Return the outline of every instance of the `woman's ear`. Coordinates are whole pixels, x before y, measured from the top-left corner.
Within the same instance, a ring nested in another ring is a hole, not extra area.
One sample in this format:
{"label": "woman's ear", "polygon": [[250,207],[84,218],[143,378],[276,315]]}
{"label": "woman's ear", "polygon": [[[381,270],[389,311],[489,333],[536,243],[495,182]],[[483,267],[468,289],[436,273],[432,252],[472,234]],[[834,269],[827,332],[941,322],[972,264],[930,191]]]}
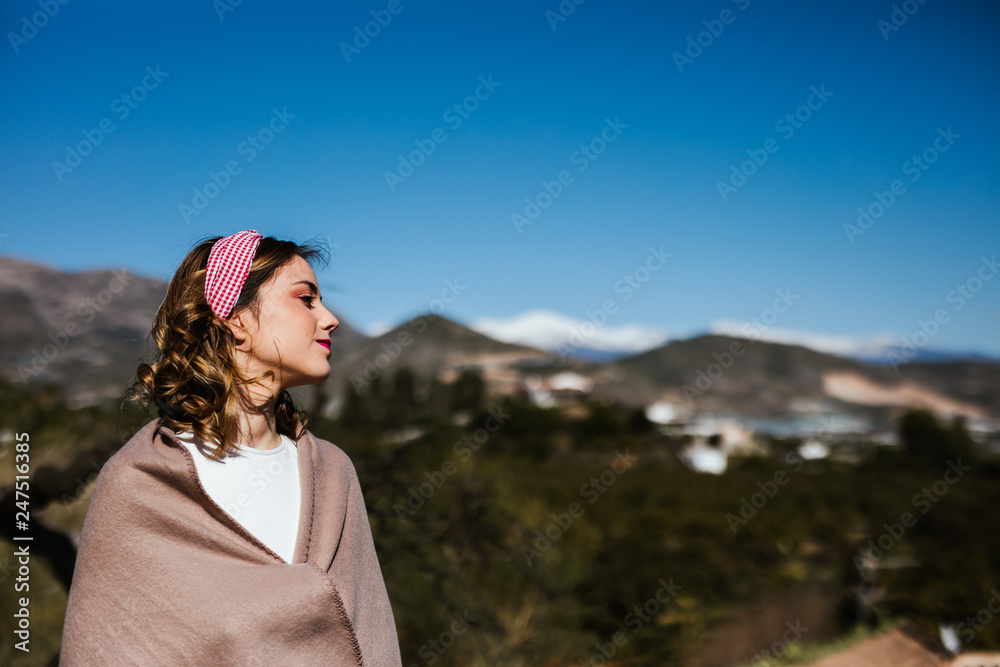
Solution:
{"label": "woman's ear", "polygon": [[252,315],[245,309],[223,322],[230,330],[236,339],[238,347],[248,340],[253,340],[249,332],[249,327],[252,322]]}

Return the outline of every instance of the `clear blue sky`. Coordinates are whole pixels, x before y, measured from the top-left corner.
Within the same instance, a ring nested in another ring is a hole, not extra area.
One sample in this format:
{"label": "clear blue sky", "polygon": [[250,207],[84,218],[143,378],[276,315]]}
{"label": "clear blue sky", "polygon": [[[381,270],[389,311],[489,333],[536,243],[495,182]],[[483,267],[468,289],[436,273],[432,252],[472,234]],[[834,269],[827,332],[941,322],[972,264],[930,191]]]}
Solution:
{"label": "clear blue sky", "polygon": [[[1000,6],[993,2],[928,0],[890,33],[892,3],[755,0],[671,3],[586,1],[552,28],[559,2],[356,2],[283,4],[246,0],[219,16],[221,2],[76,2],[45,18],[38,2],[6,2],[1,10],[0,89],[3,99],[0,123],[0,252],[70,270],[120,267],[165,280],[197,238],[249,229],[298,240],[324,236],[336,247],[329,270],[320,275],[326,303],[358,327],[403,320],[437,296],[448,278],[468,286],[444,314],[464,322],[543,308],[579,318],[612,297],[620,307],[612,320],[693,335],[718,320],[747,321],[769,307],[778,288],[801,295],[775,326],[862,338],[878,332],[910,333],[942,307],[951,315],[932,346],[1000,353],[1000,274],[959,309],[946,296],[1000,249],[1000,139],[996,120],[1000,115]],[[565,169],[574,180],[519,234],[511,218]],[[613,287],[660,246],[673,257],[627,301]],[[898,178],[905,190],[852,244],[844,229]],[[198,215],[183,216],[179,208],[231,161],[239,170]],[[768,159],[724,200],[718,188],[750,150]],[[73,147],[100,132],[102,118],[114,126],[71,172],[52,167]],[[384,175],[415,149],[415,140],[435,148],[413,172],[390,188]],[[904,171],[907,160],[933,147],[940,127],[958,135],[925,171]],[[602,134],[606,117],[627,125],[593,160],[573,153]],[[245,142],[270,124],[274,108],[293,114],[267,144],[254,153]],[[340,43],[351,43],[375,13],[392,19],[347,59]],[[447,111],[476,92],[480,77],[496,82],[463,118]],[[699,39],[706,45],[679,69],[674,55],[708,29]],[[775,122],[796,110],[810,117],[791,131]],[[833,95],[809,99],[814,86]]]}

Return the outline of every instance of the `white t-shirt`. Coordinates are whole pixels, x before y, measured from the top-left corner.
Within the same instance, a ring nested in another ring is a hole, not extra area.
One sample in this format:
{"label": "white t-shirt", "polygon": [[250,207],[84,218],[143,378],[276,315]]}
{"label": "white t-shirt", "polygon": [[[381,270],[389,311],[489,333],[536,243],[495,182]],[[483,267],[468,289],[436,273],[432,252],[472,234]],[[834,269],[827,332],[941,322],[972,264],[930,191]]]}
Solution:
{"label": "white t-shirt", "polygon": [[258,539],[288,562],[292,562],[299,519],[301,499],[296,443],[285,435],[281,435],[281,445],[271,450],[261,450],[241,445],[240,451],[217,461],[207,458],[208,450],[203,454],[195,443],[193,433],[183,430],[176,433],[180,441],[191,451],[201,483],[211,498]]}

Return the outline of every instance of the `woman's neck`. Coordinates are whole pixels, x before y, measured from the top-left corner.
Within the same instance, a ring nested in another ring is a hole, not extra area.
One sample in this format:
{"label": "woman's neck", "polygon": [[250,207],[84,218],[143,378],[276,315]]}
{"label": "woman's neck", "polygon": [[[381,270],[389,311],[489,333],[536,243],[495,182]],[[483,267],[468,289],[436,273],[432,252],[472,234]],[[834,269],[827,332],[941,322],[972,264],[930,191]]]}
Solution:
{"label": "woman's neck", "polygon": [[261,397],[255,396],[254,401],[255,405],[252,411],[243,410],[240,415],[239,434],[239,444],[262,450],[269,450],[277,448],[282,443],[276,428],[275,405],[277,400],[272,396],[268,397],[261,401]]}

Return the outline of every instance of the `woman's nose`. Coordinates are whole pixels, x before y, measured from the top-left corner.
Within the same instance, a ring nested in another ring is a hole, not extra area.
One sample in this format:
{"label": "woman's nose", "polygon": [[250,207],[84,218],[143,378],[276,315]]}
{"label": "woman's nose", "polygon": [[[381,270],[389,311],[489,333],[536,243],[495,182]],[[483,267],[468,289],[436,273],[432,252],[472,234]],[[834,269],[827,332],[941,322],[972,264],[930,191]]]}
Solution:
{"label": "woman's nose", "polygon": [[324,306],[325,315],[327,315],[323,318],[322,329],[329,329],[331,332],[335,330],[339,327],[339,320],[333,315],[331,311]]}

